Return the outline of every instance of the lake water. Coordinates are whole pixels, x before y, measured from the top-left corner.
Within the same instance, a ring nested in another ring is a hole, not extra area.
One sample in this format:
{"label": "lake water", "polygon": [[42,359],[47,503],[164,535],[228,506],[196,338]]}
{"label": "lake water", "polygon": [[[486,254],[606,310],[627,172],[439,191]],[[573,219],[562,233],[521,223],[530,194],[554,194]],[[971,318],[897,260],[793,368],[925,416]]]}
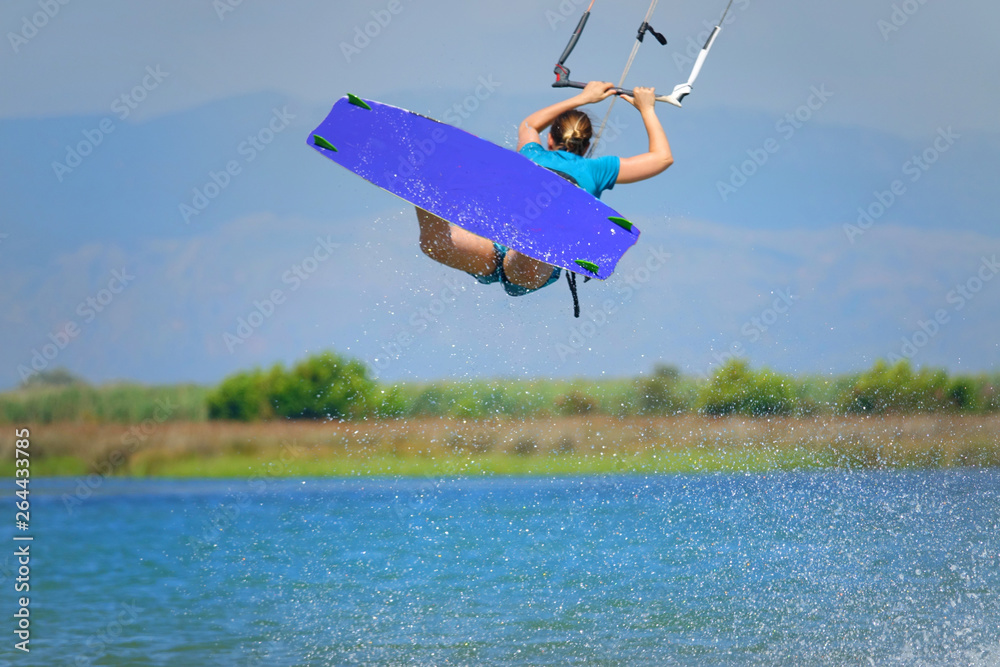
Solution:
{"label": "lake water", "polygon": [[[1000,665],[1000,471],[963,471],[565,478],[553,479],[134,481],[91,479],[94,494],[77,493],[78,480],[32,480],[31,654],[15,652],[10,615],[0,662],[41,665],[482,665]],[[5,609],[16,609],[10,557],[2,570]],[[0,535],[13,545],[11,529]]]}

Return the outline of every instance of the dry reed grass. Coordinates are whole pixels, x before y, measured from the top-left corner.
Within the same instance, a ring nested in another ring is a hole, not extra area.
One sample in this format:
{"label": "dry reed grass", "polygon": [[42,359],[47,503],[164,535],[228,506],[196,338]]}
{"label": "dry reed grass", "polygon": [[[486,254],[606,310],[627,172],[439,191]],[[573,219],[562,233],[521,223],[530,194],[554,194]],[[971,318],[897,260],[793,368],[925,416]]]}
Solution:
{"label": "dry reed grass", "polygon": [[[149,474],[167,463],[228,457],[268,460],[284,454],[315,461],[342,459],[362,460],[380,457],[426,460],[466,458],[486,455],[522,458],[541,456],[586,459],[692,452],[760,454],[814,461],[821,465],[846,468],[984,466],[1000,466],[1000,416],[936,416],[834,417],[755,419],[736,417],[719,418],[687,415],[674,417],[626,418],[580,416],[522,420],[496,419],[479,421],[438,418],[393,421],[333,422],[278,421],[263,423],[209,422],[170,422],[133,426],[65,423],[31,426],[31,453],[36,464],[48,459],[75,459],[87,470],[104,474]],[[0,456],[7,462],[13,461],[14,428],[0,434]]]}

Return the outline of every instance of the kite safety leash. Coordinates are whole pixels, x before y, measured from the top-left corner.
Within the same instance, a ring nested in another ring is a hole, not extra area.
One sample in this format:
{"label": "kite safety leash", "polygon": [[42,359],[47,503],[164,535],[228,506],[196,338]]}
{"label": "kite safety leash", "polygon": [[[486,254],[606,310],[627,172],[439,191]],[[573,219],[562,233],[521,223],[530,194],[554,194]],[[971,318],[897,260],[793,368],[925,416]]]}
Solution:
{"label": "kite safety leash", "polygon": [[[667,40],[661,34],[652,29],[649,23],[655,10],[658,0],[652,0],[644,19],[639,29],[628,60],[620,78],[616,91],[623,91],[621,94],[634,95],[633,91],[624,92],[623,86],[628,73],[632,65],[639,48],[643,41],[645,33],[648,29],[657,39],[661,45],[667,45]],[[614,105],[617,100],[617,95],[609,105],[588,151],[588,156],[593,154],[606,126]],[[657,96],[656,100],[670,102],[668,96]]]}
{"label": "kite safety leash", "polygon": [[[566,270],[566,275],[573,300],[574,310],[574,318],[580,318],[580,306],[577,288],[577,274],[574,272]],[[591,278],[588,276],[584,276],[584,283],[588,282]]]}

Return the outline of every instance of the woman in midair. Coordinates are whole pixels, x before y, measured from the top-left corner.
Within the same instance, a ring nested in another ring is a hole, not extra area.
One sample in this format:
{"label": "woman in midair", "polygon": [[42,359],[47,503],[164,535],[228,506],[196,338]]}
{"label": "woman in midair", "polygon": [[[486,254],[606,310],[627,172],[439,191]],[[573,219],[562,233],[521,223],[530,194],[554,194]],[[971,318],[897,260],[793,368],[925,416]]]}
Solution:
{"label": "woman in midair", "polygon": [[[625,158],[610,156],[586,159],[593,131],[590,118],[576,107],[599,102],[614,94],[614,83],[592,81],[578,95],[535,112],[522,121],[518,129],[518,152],[536,163],[570,178],[578,185],[597,197],[618,183],[632,183],[650,178],[666,170],[673,162],[669,143],[654,108],[655,97],[654,88],[634,88],[634,97],[621,95],[640,112],[649,140],[648,152]],[[420,245],[423,252],[440,263],[469,273],[485,284],[500,282],[510,296],[522,296],[557,281],[561,272],[559,268],[527,256],[458,227],[418,207],[417,215],[420,226]],[[547,148],[543,148],[540,133],[548,127]]]}

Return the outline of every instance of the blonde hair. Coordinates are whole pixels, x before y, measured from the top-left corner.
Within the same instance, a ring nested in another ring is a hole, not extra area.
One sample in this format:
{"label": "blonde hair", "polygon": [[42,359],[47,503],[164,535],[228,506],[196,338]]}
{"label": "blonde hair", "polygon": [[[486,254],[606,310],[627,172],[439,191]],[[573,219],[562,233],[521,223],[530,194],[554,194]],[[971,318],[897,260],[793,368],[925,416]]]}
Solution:
{"label": "blonde hair", "polygon": [[556,148],[564,150],[582,156],[586,153],[589,147],[593,131],[591,120],[586,113],[574,109],[562,113],[554,119],[550,129],[550,135]]}

